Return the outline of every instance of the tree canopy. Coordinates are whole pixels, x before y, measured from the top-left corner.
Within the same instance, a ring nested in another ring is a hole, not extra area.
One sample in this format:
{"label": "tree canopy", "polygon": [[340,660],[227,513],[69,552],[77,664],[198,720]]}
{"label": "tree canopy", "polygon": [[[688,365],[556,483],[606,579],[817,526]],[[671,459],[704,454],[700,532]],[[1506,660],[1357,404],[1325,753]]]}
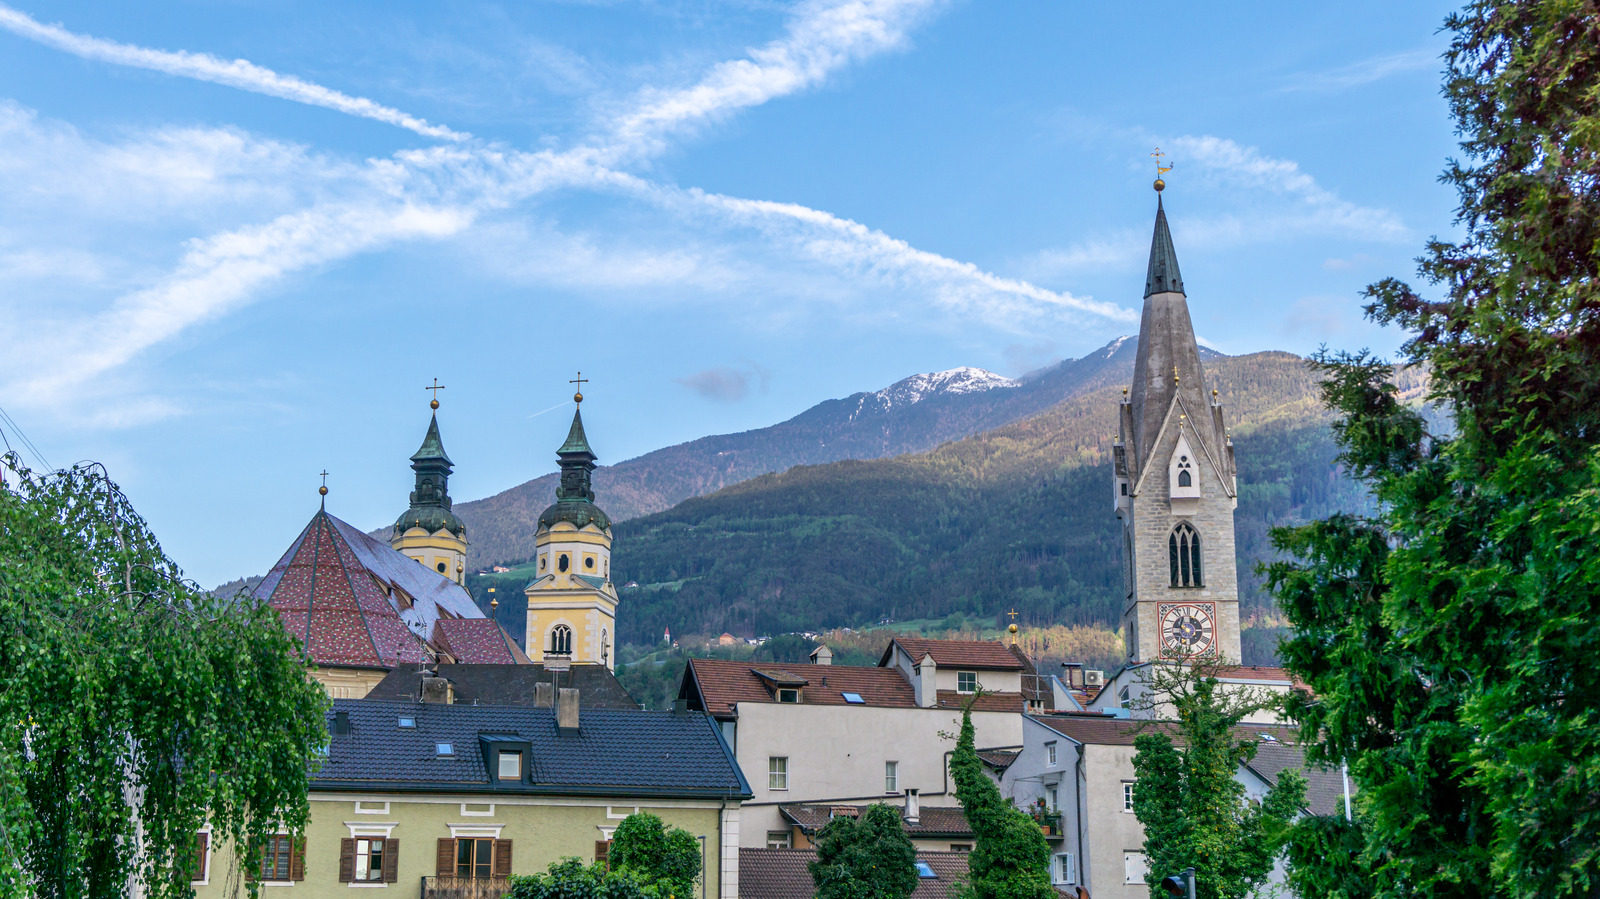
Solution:
{"label": "tree canopy", "polygon": [[245,845],[284,826],[298,833],[306,823],[309,768],[326,742],[324,692],[305,675],[297,643],[283,630],[273,610],[245,597],[216,599],[188,583],[103,468],[91,464],[37,476],[12,453],[0,458],[0,697],[0,895],[70,899],[121,896],[137,881],[154,898],[192,895],[195,834],[208,821],[215,839]]}
{"label": "tree canopy", "polygon": [[1428,243],[1419,274],[1443,294],[1434,300],[1395,278],[1369,287],[1369,317],[1407,329],[1406,360],[1431,371],[1433,397],[1454,412],[1454,431],[1436,434],[1396,397],[1389,366],[1364,354],[1322,354],[1325,402],[1342,416],[1336,427],[1344,464],[1367,484],[1382,506],[1372,517],[1336,516],[1275,535],[1275,544],[1292,558],[1267,568],[1268,580],[1296,634],[1282,648],[1283,659],[1316,693],[1295,710],[1322,761],[1349,761],[1361,808],[1357,833],[1339,836],[1362,850],[1339,858],[1379,896],[1577,896],[1600,891],[1600,667],[1600,566],[1596,566],[1600,497],[1600,12],[1578,0],[1479,0],[1446,20],[1453,36],[1444,88],[1462,138],[1463,158],[1449,163],[1442,180],[1458,189],[1461,239]]}
{"label": "tree canopy", "polygon": [[975,733],[969,704],[963,711],[962,724],[956,748],[950,761],[951,775],[956,785],[956,795],[974,835],[974,848],[969,854],[969,883],[974,899],[1055,899],[1056,893],[1049,875],[1049,848],[1040,828],[1033,818],[1002,797],[997,786],[983,771],[983,764],[975,749]]}
{"label": "tree canopy", "polygon": [[907,899],[918,885],[914,847],[901,824],[900,811],[886,803],[871,805],[862,817],[837,816],[821,829],[816,840],[817,859],[809,864],[818,899]]}
{"label": "tree canopy", "polygon": [[695,880],[701,873],[702,864],[700,843],[692,834],[680,828],[667,828],[660,818],[648,812],[637,812],[625,818],[614,832],[607,860],[612,870],[630,874],[645,884],[659,886],[663,896],[687,897],[692,893]]}

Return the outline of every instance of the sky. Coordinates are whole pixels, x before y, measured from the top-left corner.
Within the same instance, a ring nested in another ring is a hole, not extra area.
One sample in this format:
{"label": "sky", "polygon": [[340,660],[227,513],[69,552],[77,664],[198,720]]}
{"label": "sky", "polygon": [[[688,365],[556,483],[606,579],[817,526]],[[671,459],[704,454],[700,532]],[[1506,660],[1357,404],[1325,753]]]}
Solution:
{"label": "sky", "polygon": [[1154,149],[1167,153],[1165,201],[1199,339],[1224,353],[1368,348],[1392,356],[1405,336],[1362,319],[1360,289],[1383,276],[1411,277],[1426,240],[1454,234],[1455,195],[1436,178],[1457,144],[1439,86],[1447,4],[1411,3],[1137,5],[1048,0],[949,0],[385,2],[0,2],[0,432],[36,468],[103,462],[186,573],[206,586],[268,569],[317,509],[319,473],[328,470],[328,510],[362,528],[381,527],[403,511],[435,377],[457,502],[490,495],[549,471],[570,419],[572,380],[582,371],[586,427],[603,465],[704,435],[769,426],[826,399],[881,388],[911,374],[973,365],[1013,377],[1136,332],[1153,214]]}

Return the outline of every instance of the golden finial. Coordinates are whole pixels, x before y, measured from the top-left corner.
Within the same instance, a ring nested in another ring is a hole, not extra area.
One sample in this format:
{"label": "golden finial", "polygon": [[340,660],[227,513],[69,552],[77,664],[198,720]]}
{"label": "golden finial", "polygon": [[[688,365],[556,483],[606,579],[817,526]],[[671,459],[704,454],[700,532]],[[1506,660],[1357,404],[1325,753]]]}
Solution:
{"label": "golden finial", "polygon": [[1173,164],[1162,165],[1162,159],[1167,155],[1158,147],[1150,155],[1156,159],[1157,178],[1153,185],[1155,191],[1160,192],[1164,190],[1165,184],[1162,176],[1173,169]]}
{"label": "golden finial", "polygon": [[1174,366],[1173,371],[1173,376],[1174,384],[1178,384],[1180,380],[1178,368],[1177,366]]}
{"label": "golden finial", "polygon": [[568,382],[579,385],[578,390],[574,395],[574,402],[580,405],[583,400],[583,396],[581,392],[581,385],[589,380],[581,378],[581,371],[578,371],[578,377]]}
{"label": "golden finial", "polygon": [[437,399],[437,391],[441,389],[446,389],[444,385],[438,385],[438,378],[434,378],[432,386],[423,388],[433,392],[433,397],[430,403],[430,408],[434,410],[438,409],[440,404]]}
{"label": "golden finial", "polygon": [[322,480],[322,484],[319,488],[319,495],[324,497],[329,493],[326,483],[326,478],[329,473],[325,470],[320,473]]}
{"label": "golden finial", "polygon": [[497,598],[494,595],[496,591],[495,586],[489,587],[487,592],[491,595],[491,610],[497,609],[498,604]]}
{"label": "golden finial", "polygon": [[1214,399],[1218,396],[1218,390],[1214,387],[1211,392]]}

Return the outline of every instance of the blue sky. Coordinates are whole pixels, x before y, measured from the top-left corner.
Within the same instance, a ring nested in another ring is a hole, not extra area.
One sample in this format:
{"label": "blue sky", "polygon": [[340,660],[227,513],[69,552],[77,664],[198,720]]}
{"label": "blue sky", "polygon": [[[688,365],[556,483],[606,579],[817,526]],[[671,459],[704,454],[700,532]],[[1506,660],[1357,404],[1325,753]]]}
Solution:
{"label": "blue sky", "polygon": [[1361,321],[1359,288],[1387,274],[1408,276],[1426,238],[1452,233],[1453,195],[1435,179],[1456,144],[1438,86],[1446,5],[1430,3],[1148,5],[914,0],[771,2],[274,3],[167,2],[0,4],[0,404],[52,464],[104,461],[185,570],[205,585],[266,570],[316,508],[317,471],[330,470],[329,510],[365,528],[387,523],[406,506],[409,457],[427,424],[425,385],[438,376],[456,500],[483,497],[550,470],[571,410],[567,380],[584,371],[588,430],[604,463],[703,435],[770,425],[827,398],[878,388],[913,373],[973,364],[1013,376],[1135,330],[1154,205],[1151,150],[1160,145],[1175,164],[1165,198],[1199,336],[1224,353],[1366,346],[1390,354],[1401,337]]}

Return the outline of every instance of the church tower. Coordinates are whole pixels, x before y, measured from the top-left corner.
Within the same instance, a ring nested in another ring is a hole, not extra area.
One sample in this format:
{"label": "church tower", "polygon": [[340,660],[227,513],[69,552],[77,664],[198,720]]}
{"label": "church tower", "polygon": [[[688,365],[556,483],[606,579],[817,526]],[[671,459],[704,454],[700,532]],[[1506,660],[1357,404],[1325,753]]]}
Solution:
{"label": "church tower", "polygon": [[537,574],[525,590],[528,606],[526,649],[532,661],[545,663],[600,664],[615,670],[614,636],[617,594],[609,574],[612,535],[609,518],[594,502],[591,478],[597,458],[588,444],[581,418],[582,392],[573,397],[580,407],[575,413],[566,441],[557,451],[561,472],[555,502],[540,515],[535,534]]}
{"label": "church tower", "polygon": [[396,520],[392,530],[391,547],[459,584],[464,584],[467,542],[465,525],[453,511],[447,485],[453,466],[442,445],[437,419],[438,400],[430,401],[433,415],[421,446],[411,457],[411,466],[415,474],[415,485],[410,497],[410,508]]}
{"label": "church tower", "polygon": [[1160,196],[1165,184],[1157,179],[1158,205],[1149,261],[1133,383],[1124,393],[1119,410],[1119,433],[1114,449],[1114,503],[1122,524],[1125,604],[1122,625],[1131,664],[1199,653],[1215,653],[1237,663],[1241,656],[1234,527],[1237,487],[1233,448],[1216,390],[1208,391],[1176,256]]}

